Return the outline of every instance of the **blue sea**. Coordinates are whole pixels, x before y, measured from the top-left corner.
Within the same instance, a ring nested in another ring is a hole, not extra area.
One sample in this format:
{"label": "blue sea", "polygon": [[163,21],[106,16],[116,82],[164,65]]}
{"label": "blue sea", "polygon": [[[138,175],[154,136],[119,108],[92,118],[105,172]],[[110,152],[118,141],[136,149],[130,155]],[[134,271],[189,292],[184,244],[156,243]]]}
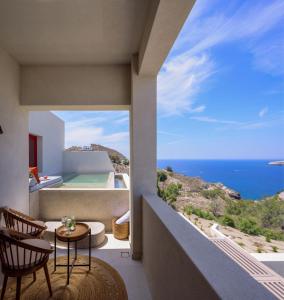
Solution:
{"label": "blue sea", "polygon": [[158,168],[166,168],[167,166],[171,166],[175,172],[190,176],[199,177],[208,182],[220,182],[240,193],[243,199],[250,199],[257,200],[267,196],[273,195],[280,191],[284,190],[284,166],[277,166],[267,164],[272,160],[158,160]]}

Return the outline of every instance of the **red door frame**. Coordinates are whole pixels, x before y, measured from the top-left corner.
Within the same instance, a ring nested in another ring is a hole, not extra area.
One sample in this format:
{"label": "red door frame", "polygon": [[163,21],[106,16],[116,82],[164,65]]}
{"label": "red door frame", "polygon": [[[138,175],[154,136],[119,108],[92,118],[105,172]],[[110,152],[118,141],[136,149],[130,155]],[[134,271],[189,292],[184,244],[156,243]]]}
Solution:
{"label": "red door frame", "polygon": [[33,141],[33,145],[34,149],[33,148],[34,157],[35,167],[37,167],[37,162],[38,164],[37,159],[37,136],[30,134],[29,135],[29,140]]}

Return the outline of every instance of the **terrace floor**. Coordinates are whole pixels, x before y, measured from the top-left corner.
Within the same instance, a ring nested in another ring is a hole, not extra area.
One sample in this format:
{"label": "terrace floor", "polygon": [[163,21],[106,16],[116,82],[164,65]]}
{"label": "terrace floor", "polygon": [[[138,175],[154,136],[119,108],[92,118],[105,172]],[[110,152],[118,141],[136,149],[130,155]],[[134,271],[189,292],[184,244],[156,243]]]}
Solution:
{"label": "terrace floor", "polygon": [[[145,275],[143,266],[141,262],[132,260],[130,253],[130,246],[129,241],[121,241],[114,238],[112,234],[106,234],[107,239],[105,243],[100,247],[92,249],[92,255],[101,259],[108,263],[119,272],[125,283],[127,290],[129,300],[148,300],[152,299],[150,293],[148,286],[147,280]],[[66,249],[59,248],[57,251],[57,256],[62,255],[67,255]],[[84,255],[88,255],[88,249],[78,249],[78,254]]]}

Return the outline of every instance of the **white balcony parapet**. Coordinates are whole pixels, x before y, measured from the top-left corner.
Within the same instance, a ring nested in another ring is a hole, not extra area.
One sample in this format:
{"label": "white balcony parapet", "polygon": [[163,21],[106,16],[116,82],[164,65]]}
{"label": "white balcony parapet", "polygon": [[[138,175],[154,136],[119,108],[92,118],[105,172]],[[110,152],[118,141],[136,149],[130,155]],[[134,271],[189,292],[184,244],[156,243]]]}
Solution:
{"label": "white balcony parapet", "polygon": [[143,198],[143,262],[152,295],[154,299],[226,299],[234,300],[245,299],[276,299],[275,295],[254,279],[237,263],[233,260],[197,230],[193,226],[178,215],[175,211],[159,198],[153,195],[145,195]]}

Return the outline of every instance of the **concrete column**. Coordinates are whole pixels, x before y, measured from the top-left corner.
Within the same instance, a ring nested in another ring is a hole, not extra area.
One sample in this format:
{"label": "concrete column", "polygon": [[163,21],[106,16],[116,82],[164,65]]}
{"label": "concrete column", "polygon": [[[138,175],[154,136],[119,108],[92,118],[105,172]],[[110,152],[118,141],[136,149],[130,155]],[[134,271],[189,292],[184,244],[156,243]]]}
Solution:
{"label": "concrete column", "polygon": [[0,206],[8,206],[25,213],[29,213],[28,164],[29,159],[28,148],[28,112],[21,107],[19,103],[19,95],[20,91],[19,87],[20,77],[19,66],[15,60],[8,54],[0,48],[0,125],[3,131],[0,135]]}
{"label": "concrete column", "polygon": [[132,255],[133,259],[142,259],[142,194],[156,194],[156,188],[156,115],[157,91],[156,93],[157,80],[156,76],[138,76],[137,71],[137,57],[133,57],[131,71],[131,89],[132,87],[130,117],[131,127],[131,136],[130,140],[131,146],[130,174],[131,182],[130,186],[131,194],[131,241]]}

